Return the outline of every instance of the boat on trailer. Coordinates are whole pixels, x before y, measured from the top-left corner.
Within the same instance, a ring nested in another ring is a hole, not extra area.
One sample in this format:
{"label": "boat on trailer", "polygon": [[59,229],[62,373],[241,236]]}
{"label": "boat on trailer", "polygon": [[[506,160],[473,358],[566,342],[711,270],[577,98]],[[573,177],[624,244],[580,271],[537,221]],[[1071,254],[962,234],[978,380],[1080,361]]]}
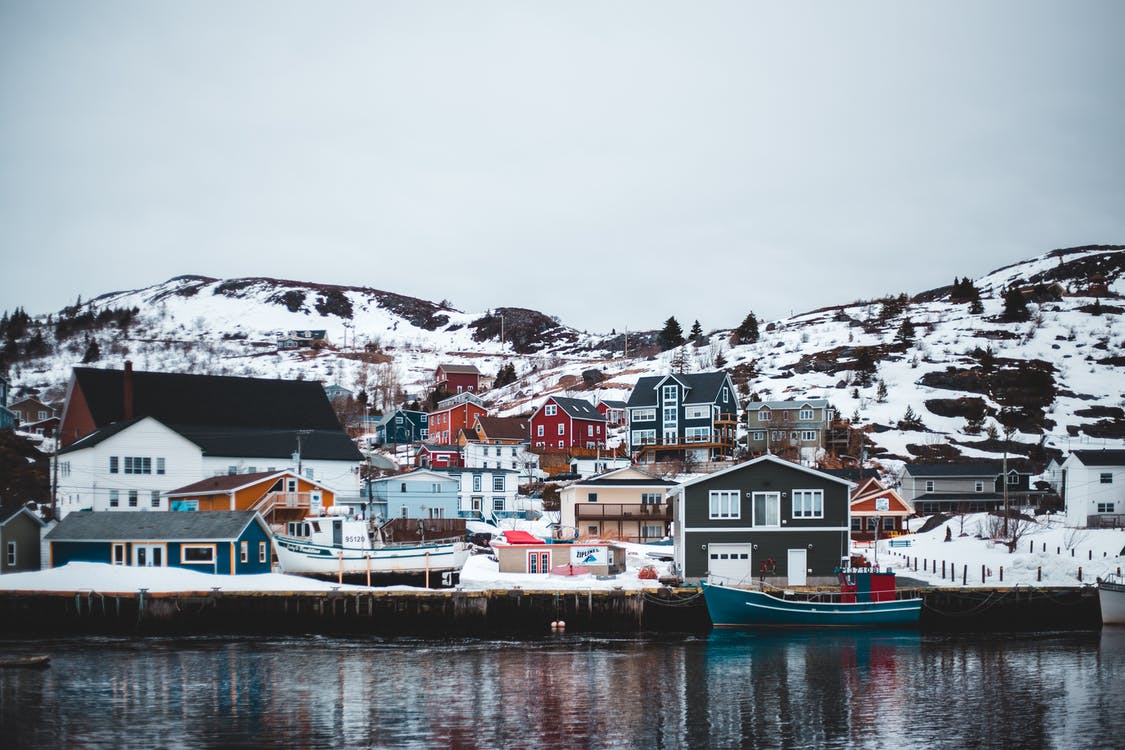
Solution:
{"label": "boat on trailer", "polygon": [[923,600],[909,592],[896,590],[894,572],[850,568],[837,570],[841,583],[839,590],[783,590],[764,587],[744,588],[709,582],[703,586],[703,593],[712,622],[717,627],[799,627],[885,628],[918,626]]}
{"label": "boat on trailer", "polygon": [[1098,579],[1098,592],[1102,621],[1103,625],[1125,625],[1125,578],[1118,574],[1110,574],[1104,579]]}
{"label": "boat on trailer", "polygon": [[438,575],[449,572],[459,572],[470,554],[471,545],[460,539],[446,539],[416,543],[393,543],[384,541],[377,523],[352,517],[330,516],[317,516],[287,524],[286,535],[274,534],[274,545],[282,572],[330,580],[355,579],[363,577]]}

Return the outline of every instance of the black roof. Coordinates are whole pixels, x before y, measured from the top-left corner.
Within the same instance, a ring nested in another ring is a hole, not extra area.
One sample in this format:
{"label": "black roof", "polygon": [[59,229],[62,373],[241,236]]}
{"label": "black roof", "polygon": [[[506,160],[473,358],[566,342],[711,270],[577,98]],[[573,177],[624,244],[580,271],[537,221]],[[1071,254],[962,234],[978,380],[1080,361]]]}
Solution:
{"label": "black roof", "polygon": [[681,403],[687,404],[718,403],[721,388],[728,380],[726,371],[716,371],[714,372],[657,376],[648,376],[639,378],[629,397],[627,404],[630,407],[656,406],[658,402],[656,387],[663,379],[672,378],[680,382],[688,389]]}
{"label": "black roof", "polygon": [[821,472],[853,481],[858,482],[865,479],[872,478],[879,479],[880,474],[878,470],[873,468],[820,468]]}
{"label": "black roof", "polygon": [[571,417],[591,421],[605,422],[605,417],[596,408],[593,404],[582,399],[555,396],[551,399]]}
{"label": "black roof", "polygon": [[592,478],[575,483],[575,486],[600,486],[613,487],[618,486],[622,487],[635,486],[659,486],[672,487],[678,484],[672,481],[658,478],[648,479],[602,479]]}
{"label": "black roof", "polygon": [[1108,449],[1106,450],[1074,450],[1073,453],[1085,466],[1125,466],[1125,450],[1115,449],[1117,450]]}
{"label": "black roof", "polygon": [[134,512],[118,511],[91,511],[87,512],[72,512],[43,538],[50,541],[109,541],[154,540],[177,541],[220,540],[236,540],[257,515],[255,511],[207,511],[193,512],[159,511]]}
{"label": "black roof", "polygon": [[[339,430],[339,423],[323,388],[318,382],[133,371],[133,416],[153,416],[168,425],[198,425],[268,429],[277,428]],[[74,367],[75,385],[81,389],[96,426],[102,428],[124,418],[124,371]]]}
{"label": "black roof", "polygon": [[0,506],[0,526],[6,525],[5,524],[23,511],[27,510],[27,514],[41,525],[45,523],[34,513],[29,510],[23,505],[10,505],[8,506]]}

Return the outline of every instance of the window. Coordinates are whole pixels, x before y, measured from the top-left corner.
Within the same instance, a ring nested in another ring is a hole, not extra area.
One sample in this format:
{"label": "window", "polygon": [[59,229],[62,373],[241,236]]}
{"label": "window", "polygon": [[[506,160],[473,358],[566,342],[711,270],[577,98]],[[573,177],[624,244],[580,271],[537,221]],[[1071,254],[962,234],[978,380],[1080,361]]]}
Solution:
{"label": "window", "polygon": [[157,489],[150,492],[150,506],[155,509],[160,509],[160,493]]}
{"label": "window", "polygon": [[709,417],[710,411],[710,406],[706,405],[695,405],[691,406],[685,406],[685,419],[704,419]]}
{"label": "window", "polygon": [[181,546],[181,563],[188,564],[213,564],[215,561],[215,547],[212,545],[201,545],[185,544]]}
{"label": "window", "polygon": [[558,433],[558,435],[565,435],[565,424],[560,423],[557,427]]}
{"label": "window", "polygon": [[664,537],[664,526],[661,524],[643,524],[641,527],[641,536],[645,539],[659,539]]}
{"label": "window", "polygon": [[663,408],[663,422],[665,426],[672,426],[674,427],[678,419],[678,406],[667,406]]}
{"label": "window", "polygon": [[9,541],[6,545],[6,562],[8,566],[15,566],[17,559],[17,543],[14,541]]}
{"label": "window", "polygon": [[758,411],[758,420],[762,422],[770,421],[772,416],[770,410],[764,408]]}
{"label": "window", "polygon": [[862,530],[862,517],[853,516],[851,519],[851,531],[858,531]]}
{"label": "window", "polygon": [[631,416],[629,421],[636,422],[655,421],[656,417],[656,408],[641,408],[639,409],[630,409]]}
{"label": "window", "polygon": [[980,493],[984,491],[984,482],[981,480],[976,480],[974,486],[975,492]]}
{"label": "window", "polygon": [[1007,477],[1007,484],[1010,486],[1014,486],[1018,485],[1019,481],[1019,475],[1014,472],[1010,472]]}
{"label": "window", "polygon": [[592,436],[594,433],[594,427],[592,424],[587,426],[588,428],[588,436]]}
{"label": "window", "polygon": [[801,440],[807,442],[811,442],[817,440],[817,435],[816,431],[810,430],[806,430],[801,432]]}
{"label": "window", "polygon": [[537,425],[537,437],[542,437],[544,434],[544,426],[542,425]]}
{"label": "window", "polygon": [[158,457],[156,460],[156,473],[159,475],[164,475],[166,472],[166,465],[164,457]]}
{"label": "window", "polygon": [[592,503],[598,503],[598,494],[595,492],[588,492],[587,495],[587,502]]}
{"label": "window", "polygon": [[894,521],[893,517],[887,516],[889,517],[883,517],[882,524],[883,530],[888,531],[893,531],[895,527]]}
{"label": "window", "polygon": [[678,387],[675,385],[666,385],[662,387],[663,402],[670,402],[674,403],[678,402]]}
{"label": "window", "polygon": [[310,467],[306,467],[304,470],[304,476],[309,479],[314,479],[314,469]]}
{"label": "window", "polygon": [[751,439],[755,441],[761,441],[765,439],[765,431],[753,431],[751,434]]}
{"label": "window", "polygon": [[112,546],[112,565],[125,565],[125,543],[114,543]]}
{"label": "window", "polygon": [[138,507],[138,491],[134,490],[129,490],[128,501],[129,507],[134,508]]}
{"label": "window", "polygon": [[109,507],[114,508],[119,507],[119,490],[109,490]]}
{"label": "window", "polygon": [[813,419],[813,411],[810,407],[810,409],[800,409],[798,416],[799,420],[803,420],[805,421]]}
{"label": "window", "polygon": [[47,412],[44,410],[39,410],[38,413],[38,420],[42,421],[43,420],[47,419]]}
{"label": "window", "polygon": [[237,473],[237,466],[231,465],[232,466],[228,466],[227,474],[230,475],[236,475]]}
{"label": "window", "polygon": [[722,401],[725,403],[729,402],[729,389],[726,385],[722,389]]}
{"label": "window", "polygon": [[1097,503],[1097,513],[1113,513],[1115,503],[1111,501],[1109,502],[1101,502]]}
{"label": "window", "polygon": [[118,473],[118,456],[109,456],[109,473],[114,474]]}
{"label": "window", "polygon": [[505,510],[505,499],[502,497],[493,497],[493,510],[501,512]]}
{"label": "window", "polygon": [[259,543],[259,563],[264,564],[268,562],[268,546],[267,542],[263,541]]}
{"label": "window", "polygon": [[505,492],[505,476],[501,474],[502,475],[494,475],[492,479],[492,487],[494,492]]}
{"label": "window", "polygon": [[709,519],[735,519],[740,518],[739,490],[714,490],[709,492]]}
{"label": "window", "polygon": [[557,413],[557,406],[554,404],[547,404],[544,408],[544,416],[555,416]]}
{"label": "window", "polygon": [[823,518],[823,490],[793,490],[792,494],[793,518]]}
{"label": "window", "polygon": [[248,562],[249,556],[249,541],[241,541],[240,544],[240,563],[244,564]]}
{"label": "window", "polygon": [[1112,473],[1100,473],[1100,477],[1099,480],[1101,484],[1112,484],[1113,480],[1113,476]]}
{"label": "window", "polygon": [[756,492],[752,494],[753,516],[753,525],[757,527],[775,527],[780,526],[780,493],[774,492]]}
{"label": "window", "polygon": [[633,430],[632,433],[631,445],[635,446],[655,444],[656,438],[656,431],[653,429],[649,430]]}
{"label": "window", "polygon": [[661,493],[646,493],[641,493],[641,501],[642,505],[659,505],[663,502],[663,497]]}
{"label": "window", "polygon": [[689,427],[685,429],[685,442],[706,442],[710,440],[711,435],[711,431],[709,427]]}
{"label": "window", "polygon": [[876,530],[878,525],[877,521],[878,521],[877,517],[869,516],[866,520],[867,529],[870,531]]}
{"label": "window", "polygon": [[927,493],[934,492],[935,484],[934,480],[925,480],[925,490]]}

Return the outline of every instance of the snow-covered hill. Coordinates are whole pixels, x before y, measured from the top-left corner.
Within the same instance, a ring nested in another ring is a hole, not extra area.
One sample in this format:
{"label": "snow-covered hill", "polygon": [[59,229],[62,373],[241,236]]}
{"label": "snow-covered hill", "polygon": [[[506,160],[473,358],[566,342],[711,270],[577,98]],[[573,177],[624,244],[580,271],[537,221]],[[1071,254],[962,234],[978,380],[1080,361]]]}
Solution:
{"label": "snow-covered hill", "polygon": [[[586,335],[536,311],[502,308],[476,313],[372,289],[257,278],[229,280],[182,276],[146,289],[106,294],[54,314],[34,316],[4,350],[15,395],[32,390],[47,399],[60,399],[71,370],[95,344],[99,358],[92,366],[119,367],[127,357],[137,369],[311,379],[375,391],[373,380],[395,381],[408,397],[424,396],[438,362],[471,363],[488,375],[508,361],[516,366],[518,381],[487,393],[486,400],[503,415],[527,412],[553,392],[623,400],[639,377],[678,370],[703,371],[724,364],[744,395],[767,399],[825,397],[842,416],[868,429],[869,455],[896,458],[996,457],[1004,448],[1041,458],[1042,450],[1125,445],[1125,333],[1122,329],[1125,246],[1096,246],[1054,251],[975,279],[981,310],[975,313],[961,286],[816,310],[762,325],[758,341],[731,346],[731,330],[716,331],[676,350],[657,352],[652,332],[629,334],[627,358],[625,335]],[[329,344],[318,350],[278,351],[276,341],[290,330],[326,329]],[[1005,291],[1020,287],[1027,301],[1026,321],[1005,316]],[[741,319],[749,310],[732,300],[731,319]],[[897,429],[909,410],[918,417],[910,429]],[[1000,417],[1018,428],[1005,442]]]}

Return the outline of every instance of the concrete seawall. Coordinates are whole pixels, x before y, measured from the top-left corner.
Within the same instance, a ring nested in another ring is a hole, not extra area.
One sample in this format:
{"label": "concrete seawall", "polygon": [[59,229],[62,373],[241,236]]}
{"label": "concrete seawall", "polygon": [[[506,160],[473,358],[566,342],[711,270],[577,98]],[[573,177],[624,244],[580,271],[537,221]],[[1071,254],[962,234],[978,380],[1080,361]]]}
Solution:
{"label": "concrete seawall", "polygon": [[[133,634],[150,635],[250,634],[270,635],[303,633],[444,636],[485,636],[544,633],[554,621],[564,620],[567,632],[635,633],[639,632],[704,633],[712,626],[702,597],[695,588],[663,588],[652,591],[601,590],[544,592],[516,589],[480,591],[426,590],[231,593],[218,591],[174,593],[0,592],[0,632],[15,635]],[[1101,625],[1096,589],[1047,589],[1013,588],[1005,589],[926,589],[920,629],[929,632],[1096,629]]]}

